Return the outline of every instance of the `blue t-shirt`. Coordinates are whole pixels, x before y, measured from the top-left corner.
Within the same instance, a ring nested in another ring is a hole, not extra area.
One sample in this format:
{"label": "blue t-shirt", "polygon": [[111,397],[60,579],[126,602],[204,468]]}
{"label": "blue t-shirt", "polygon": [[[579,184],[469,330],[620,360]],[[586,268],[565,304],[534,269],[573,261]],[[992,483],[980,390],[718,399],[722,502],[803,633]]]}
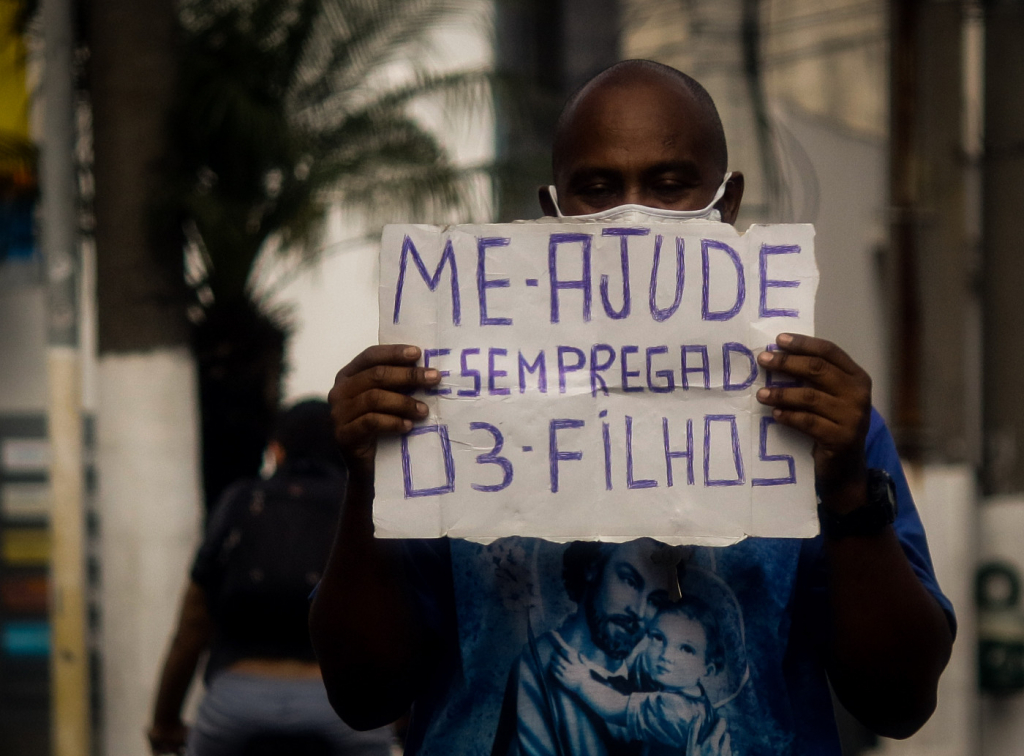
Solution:
{"label": "blue t-shirt", "polygon": [[[410,754],[551,754],[555,756],[647,755],[691,752],[716,753],[714,746],[727,733],[732,752],[750,756],[788,754],[841,755],[820,645],[828,633],[827,589],[822,537],[803,540],[750,538],[724,548],[688,547],[672,551],[647,539],[619,545],[591,543],[557,544],[538,539],[506,538],[487,545],[448,539],[406,542],[409,578],[421,606],[423,620],[443,642],[444,656],[426,690],[416,700],[405,751]],[[943,607],[955,632],[953,609],[936,582],[923,530],[891,437],[881,417],[874,411],[866,444],[867,466],[887,470],[896,483],[899,511],[893,527],[915,573]]]}

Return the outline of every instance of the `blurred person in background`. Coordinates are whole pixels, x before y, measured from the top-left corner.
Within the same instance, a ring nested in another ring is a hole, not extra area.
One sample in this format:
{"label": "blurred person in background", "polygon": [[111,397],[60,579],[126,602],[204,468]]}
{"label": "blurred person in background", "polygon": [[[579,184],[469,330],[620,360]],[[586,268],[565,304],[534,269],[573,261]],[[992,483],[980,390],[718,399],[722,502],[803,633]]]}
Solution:
{"label": "blurred person in background", "polygon": [[[307,631],[308,597],[319,579],[330,551],[346,483],[345,469],[333,438],[329,407],[325,401],[311,400],[298,403],[281,414],[268,449],[276,468],[270,479],[241,480],[228,489],[211,515],[204,540],[195,559],[174,637],[163,667],[148,738],[154,754],[187,753],[193,756],[243,756],[268,753],[384,756],[389,753],[394,732],[388,727],[357,733],[339,719],[329,704]],[[204,677],[207,690],[191,730],[182,723],[181,709],[201,655],[209,650]],[[274,742],[280,750],[267,749]]]}

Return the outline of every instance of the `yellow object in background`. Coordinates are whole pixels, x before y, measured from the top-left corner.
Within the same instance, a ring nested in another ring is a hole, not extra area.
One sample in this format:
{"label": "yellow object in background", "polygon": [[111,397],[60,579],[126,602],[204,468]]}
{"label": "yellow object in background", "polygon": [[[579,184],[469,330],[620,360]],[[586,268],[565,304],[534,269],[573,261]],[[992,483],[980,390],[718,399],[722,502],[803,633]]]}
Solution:
{"label": "yellow object in background", "polygon": [[45,566],[49,564],[51,553],[51,538],[48,528],[5,528],[0,541],[0,558],[9,565],[16,566]]}
{"label": "yellow object in background", "polygon": [[0,131],[6,138],[29,139],[28,114],[28,98],[24,66],[26,50],[23,39],[19,36],[9,33],[19,11],[20,4],[14,0],[0,0]]}
{"label": "yellow object in background", "polygon": [[35,169],[31,157],[31,142],[29,130],[29,96],[26,85],[26,48],[23,38],[12,31],[20,9],[20,3],[13,0],[0,0],[0,190],[9,195],[12,190],[15,196],[33,192],[35,185]]}

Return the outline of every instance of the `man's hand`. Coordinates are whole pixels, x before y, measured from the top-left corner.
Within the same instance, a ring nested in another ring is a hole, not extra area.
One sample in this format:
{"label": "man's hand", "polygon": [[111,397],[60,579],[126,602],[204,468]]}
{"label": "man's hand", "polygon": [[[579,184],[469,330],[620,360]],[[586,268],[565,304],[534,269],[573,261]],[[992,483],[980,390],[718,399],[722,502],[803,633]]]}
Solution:
{"label": "man's hand", "polygon": [[804,432],[813,439],[816,481],[819,492],[827,506],[838,498],[840,510],[854,507],[863,502],[866,485],[864,446],[871,418],[871,378],[842,349],[828,341],[808,336],[783,333],[776,338],[780,350],[763,352],[757,359],[760,364],[771,371],[783,373],[799,380],[803,386],[762,388],[757,394],[758,401],[774,408],[773,415],[777,422]]}
{"label": "man's hand", "polygon": [[[868,728],[887,737],[905,738],[920,728],[934,710],[938,680],[950,654],[953,633],[935,598],[925,589],[912,568],[893,528],[886,528],[875,535],[825,541],[825,552],[828,564],[831,631],[823,643],[829,679],[841,702]],[[871,412],[871,384],[869,376],[843,351],[827,340],[782,333],[777,339],[778,351],[762,353],[757,360],[763,366],[801,380],[802,387],[770,387],[758,391],[757,399],[772,408],[777,422],[807,433],[814,441],[816,485],[823,504],[839,515],[864,504],[867,498],[865,443]]]}
{"label": "man's hand", "polygon": [[696,756],[732,756],[731,743],[726,720],[720,717],[715,726],[704,741],[698,742],[697,737],[701,728],[691,725],[689,742],[687,747],[686,754]]}
{"label": "man's hand", "polygon": [[348,467],[349,478],[334,545],[309,614],[311,636],[332,706],[350,726],[360,730],[383,726],[402,715],[428,683],[443,652],[442,642],[423,620],[407,580],[403,547],[400,541],[375,538],[372,514],[376,446],[379,437],[405,433],[428,414],[427,405],[410,397],[414,391],[435,386],[441,380],[439,371],[415,366],[422,350],[411,345],[380,345],[367,348],[339,372],[329,395],[336,439]]}
{"label": "man's hand", "polygon": [[180,720],[170,723],[153,724],[148,731],[147,735],[152,753],[157,756],[164,754],[184,754],[188,730]]}
{"label": "man's hand", "polygon": [[580,660],[575,652],[570,652],[563,648],[557,648],[550,661],[551,670],[556,678],[568,689],[577,693],[581,693],[585,684],[592,680],[589,667]]}
{"label": "man's hand", "polygon": [[440,380],[439,371],[415,366],[422,352],[418,347],[407,345],[380,345],[367,348],[338,373],[329,397],[337,441],[352,474],[372,475],[378,437],[405,433],[412,429],[414,421],[425,418],[428,413],[427,405],[408,396],[415,390],[435,386]]}

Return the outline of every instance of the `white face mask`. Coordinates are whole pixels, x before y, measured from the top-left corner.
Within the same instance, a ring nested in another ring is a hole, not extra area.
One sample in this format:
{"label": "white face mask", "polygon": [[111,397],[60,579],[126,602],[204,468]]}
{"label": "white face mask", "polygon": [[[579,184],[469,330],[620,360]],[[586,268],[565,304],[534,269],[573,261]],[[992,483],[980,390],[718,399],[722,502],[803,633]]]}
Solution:
{"label": "white face mask", "polygon": [[721,213],[715,206],[724,196],[726,185],[733,172],[727,172],[719,188],[711,201],[705,208],[697,210],[674,210],[650,207],[634,204],[625,204],[594,213],[570,216],[565,216],[558,205],[556,188],[552,184],[548,188],[549,194],[559,219],[567,217],[578,220],[596,220],[601,221],[620,220],[631,215],[637,215],[669,220],[688,220],[697,219],[721,222]]}

